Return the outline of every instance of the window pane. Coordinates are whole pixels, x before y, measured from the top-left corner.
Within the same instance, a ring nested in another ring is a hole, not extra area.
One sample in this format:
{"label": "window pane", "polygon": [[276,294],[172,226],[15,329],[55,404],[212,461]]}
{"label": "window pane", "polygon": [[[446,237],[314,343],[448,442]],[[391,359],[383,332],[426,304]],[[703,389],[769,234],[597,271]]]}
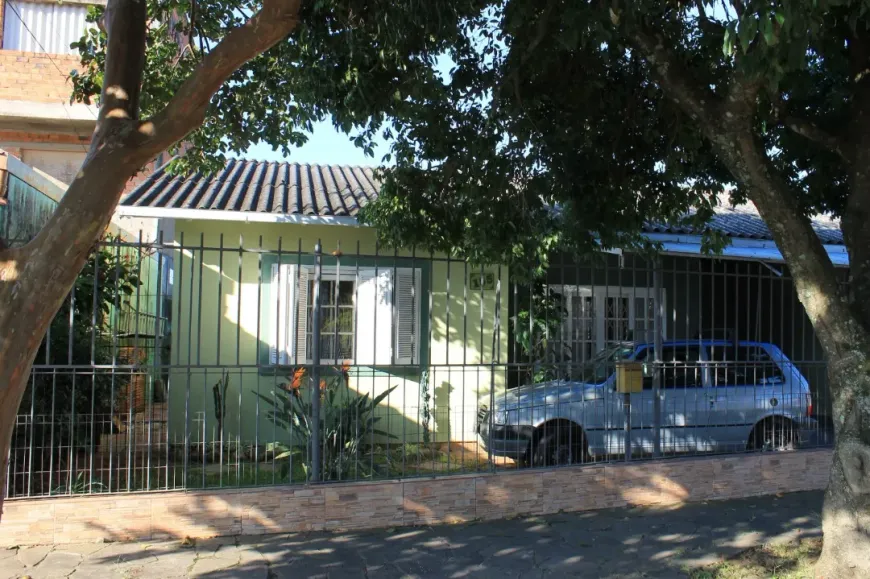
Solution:
{"label": "window pane", "polygon": [[605,332],[607,343],[628,339],[628,297],[606,297],[605,324]]}
{"label": "window pane", "polygon": [[[355,284],[353,280],[338,280],[322,280],[320,285],[321,295],[320,325],[321,339],[321,359],[326,361],[345,360],[350,359],[353,354],[353,340],[355,311],[354,306]],[[306,307],[308,324],[306,358],[311,359],[311,345],[313,338],[312,327],[314,297],[313,295],[314,283],[312,280],[309,284],[309,293]],[[325,270],[323,276],[335,275]]]}
{"label": "window pane", "polygon": [[690,388],[701,387],[703,383],[700,362],[700,348],[696,346],[671,346],[662,348],[662,358],[664,365],[662,375],[662,388]]}
{"label": "window pane", "polygon": [[321,340],[321,353],[322,359],[329,360],[335,359],[335,337],[332,335],[322,335]]}
{"label": "window pane", "polygon": [[740,346],[736,348],[730,346],[714,346],[710,348],[711,358],[715,363],[714,384],[718,386],[734,386],[761,385],[781,382],[783,378],[781,370],[764,349],[758,346]]}
{"label": "window pane", "polygon": [[344,360],[348,360],[353,358],[353,335],[340,335],[338,343],[339,347],[339,353],[338,358]]}
{"label": "window pane", "polygon": [[355,292],[354,290],[355,282],[351,280],[339,281],[339,297],[338,304],[341,305],[352,306]]}

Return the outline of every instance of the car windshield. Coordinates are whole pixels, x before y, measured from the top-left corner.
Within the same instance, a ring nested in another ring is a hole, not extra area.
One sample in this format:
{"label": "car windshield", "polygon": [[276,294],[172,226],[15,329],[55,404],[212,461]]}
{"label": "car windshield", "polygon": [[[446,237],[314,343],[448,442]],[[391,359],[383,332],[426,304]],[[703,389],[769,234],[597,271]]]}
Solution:
{"label": "car windshield", "polygon": [[623,344],[603,349],[590,360],[580,367],[581,380],[597,384],[603,382],[608,379],[615,369],[615,363],[619,361],[629,359],[635,351],[635,347],[632,345]]}

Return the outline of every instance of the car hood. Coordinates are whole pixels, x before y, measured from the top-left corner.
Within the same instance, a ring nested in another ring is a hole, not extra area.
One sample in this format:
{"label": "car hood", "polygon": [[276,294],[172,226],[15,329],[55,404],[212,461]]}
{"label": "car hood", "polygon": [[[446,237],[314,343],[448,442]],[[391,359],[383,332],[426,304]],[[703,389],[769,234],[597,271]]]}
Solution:
{"label": "car hood", "polygon": [[518,387],[500,395],[496,394],[494,404],[495,410],[508,410],[548,404],[575,402],[586,400],[594,400],[603,398],[608,383],[596,384],[562,381],[551,381],[532,385]]}

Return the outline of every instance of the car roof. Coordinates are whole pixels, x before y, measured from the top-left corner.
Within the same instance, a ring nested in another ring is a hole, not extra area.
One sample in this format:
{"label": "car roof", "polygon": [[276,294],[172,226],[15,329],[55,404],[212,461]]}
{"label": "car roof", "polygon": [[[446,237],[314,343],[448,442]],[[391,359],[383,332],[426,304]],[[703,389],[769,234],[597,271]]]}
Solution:
{"label": "car roof", "polygon": [[[709,346],[729,346],[734,344],[733,340],[713,339],[695,339],[691,340],[667,340],[662,343],[662,347],[675,346],[696,346],[700,345]],[[772,346],[771,342],[764,342],[740,340],[736,343],[741,346]],[[655,343],[647,342],[639,342],[634,344],[636,348],[649,347],[653,347]]]}

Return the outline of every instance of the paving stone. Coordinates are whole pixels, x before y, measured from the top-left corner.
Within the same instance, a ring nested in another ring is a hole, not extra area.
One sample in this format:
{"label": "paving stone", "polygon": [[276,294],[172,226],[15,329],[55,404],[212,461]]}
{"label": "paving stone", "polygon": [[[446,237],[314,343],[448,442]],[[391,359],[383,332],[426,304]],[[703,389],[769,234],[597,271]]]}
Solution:
{"label": "paving stone", "polygon": [[61,577],[66,577],[70,575],[82,561],[82,556],[75,553],[66,553],[54,551],[50,553],[37,565],[27,572],[34,579]]}
{"label": "paving stone", "polygon": [[111,571],[107,571],[105,567],[95,567],[92,566],[88,567],[78,567],[70,577],[72,579],[102,579],[108,577],[120,576]]}
{"label": "paving stone", "polygon": [[235,537],[217,537],[213,538],[196,540],[195,548],[196,552],[201,556],[212,554],[223,548],[236,545],[236,541]]}
{"label": "paving stone", "polygon": [[241,545],[238,547],[239,555],[239,561],[240,565],[257,564],[268,565],[268,561],[258,549],[255,545]]}
{"label": "paving stone", "polygon": [[114,563],[113,568],[122,572],[126,570],[157,564],[158,560],[156,556],[145,553],[138,554],[131,555]]}
{"label": "paving stone", "polygon": [[256,565],[252,566],[236,566],[211,572],[206,575],[209,579],[270,579],[269,568],[265,565]]}
{"label": "paving stone", "polygon": [[298,579],[301,575],[298,568],[294,566],[292,562],[282,563],[272,564],[268,567],[270,579]]}
{"label": "paving stone", "polygon": [[0,579],[16,579],[27,573],[27,567],[16,558],[6,558],[0,561]]}
{"label": "paving stone", "polygon": [[154,577],[159,578],[170,576],[186,576],[194,564],[197,559],[196,554],[189,551],[172,553],[162,553],[157,556],[156,561],[146,562],[146,567]]}
{"label": "paving stone", "polygon": [[94,557],[103,562],[113,564],[136,561],[142,559],[154,557],[149,552],[147,544],[133,543],[114,543],[106,544],[104,549],[96,552]]}
{"label": "paving stone", "polygon": [[34,546],[32,547],[22,547],[18,549],[17,556],[18,560],[27,567],[32,567],[36,565],[40,562],[53,550],[53,546]]}
{"label": "paving stone", "polygon": [[211,577],[213,573],[235,567],[238,563],[226,559],[211,557],[198,558],[194,563],[192,568],[189,573],[189,577],[202,577],[207,576]]}
{"label": "paving stone", "polygon": [[198,553],[198,558],[213,557],[223,559],[238,564],[241,557],[241,550],[235,545],[226,545],[220,547],[215,551],[208,553]]}
{"label": "paving stone", "polygon": [[78,554],[84,557],[87,556],[91,556],[95,553],[106,548],[107,544],[89,543],[81,543],[77,544],[68,544],[60,545],[55,548],[56,552],[73,553]]}

